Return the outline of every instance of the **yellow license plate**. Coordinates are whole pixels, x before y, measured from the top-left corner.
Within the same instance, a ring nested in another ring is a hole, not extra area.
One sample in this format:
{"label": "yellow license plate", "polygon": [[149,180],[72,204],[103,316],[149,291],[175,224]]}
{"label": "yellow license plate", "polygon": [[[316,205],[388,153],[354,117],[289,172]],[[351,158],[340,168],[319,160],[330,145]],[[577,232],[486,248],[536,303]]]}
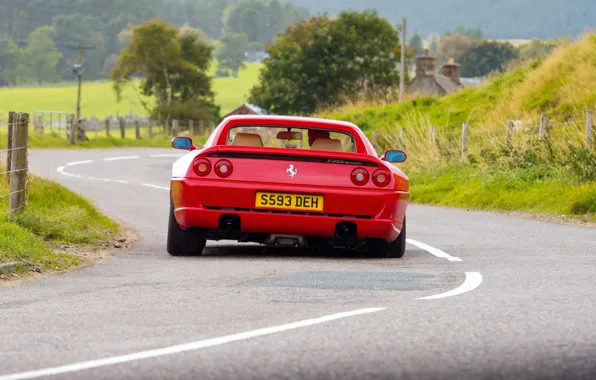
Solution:
{"label": "yellow license plate", "polygon": [[323,211],[323,205],[324,197],[315,195],[304,195],[280,193],[258,192],[256,194],[255,208],[269,208],[293,210]]}

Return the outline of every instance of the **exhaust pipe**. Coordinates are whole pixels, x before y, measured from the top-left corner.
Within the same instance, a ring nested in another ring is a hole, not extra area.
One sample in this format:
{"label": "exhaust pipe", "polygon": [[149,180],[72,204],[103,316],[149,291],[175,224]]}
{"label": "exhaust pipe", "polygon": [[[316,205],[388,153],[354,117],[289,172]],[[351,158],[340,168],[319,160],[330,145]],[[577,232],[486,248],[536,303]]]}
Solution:
{"label": "exhaust pipe", "polygon": [[335,231],[335,235],[337,239],[344,240],[349,240],[355,238],[357,234],[357,228],[355,223],[351,222],[339,222],[336,226]]}
{"label": "exhaust pipe", "polygon": [[220,230],[229,231],[239,231],[240,229],[240,217],[237,215],[222,215],[219,220],[218,227]]}

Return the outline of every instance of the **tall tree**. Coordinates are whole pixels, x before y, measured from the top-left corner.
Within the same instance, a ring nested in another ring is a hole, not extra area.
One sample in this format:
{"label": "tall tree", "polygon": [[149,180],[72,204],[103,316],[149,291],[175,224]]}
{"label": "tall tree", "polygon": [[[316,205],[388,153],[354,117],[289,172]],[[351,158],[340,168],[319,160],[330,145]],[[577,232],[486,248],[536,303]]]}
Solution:
{"label": "tall tree", "polygon": [[6,37],[0,37],[0,86],[16,85],[17,75],[17,68],[21,60],[21,53],[19,47],[10,38]]}
{"label": "tall tree", "polygon": [[273,113],[305,115],[313,113],[317,108],[342,104],[347,99],[355,99],[361,95],[363,87],[373,90],[392,88],[399,80],[399,76],[395,68],[399,57],[395,54],[398,43],[397,34],[389,22],[381,18],[373,11],[361,12],[345,11],[333,20],[326,15],[319,15],[290,26],[286,32],[278,37],[267,49],[270,56],[260,74],[260,83],[251,90],[250,101]]}
{"label": "tall tree", "polygon": [[190,114],[203,119],[219,118],[219,110],[214,103],[214,95],[211,88],[211,78],[206,74],[212,59],[212,47],[189,29],[182,31],[162,20],[154,19],[133,28],[131,44],[122,51],[118,62],[111,74],[111,78],[114,82],[114,89],[119,98],[123,86],[130,83],[136,77],[142,77],[141,88],[144,96],[154,96],[157,100],[156,106],[152,111],[155,116],[163,118],[187,116]]}
{"label": "tall tree", "polygon": [[39,84],[56,81],[60,78],[55,69],[62,56],[58,50],[52,39],[54,32],[52,26],[41,26],[31,32],[27,40],[27,46],[23,53],[23,65],[26,75],[34,79]]}
{"label": "tall tree", "polygon": [[422,52],[423,46],[423,42],[421,37],[419,33],[415,32],[408,42],[408,46],[409,50],[412,54],[416,56],[420,54]]}
{"label": "tall tree", "polygon": [[247,52],[249,48],[249,39],[247,35],[242,33],[235,33],[227,32],[220,41],[220,45],[215,56],[218,62],[220,69],[227,70],[231,70],[234,77],[237,77],[239,70],[246,67],[244,63],[245,59],[245,52]]}

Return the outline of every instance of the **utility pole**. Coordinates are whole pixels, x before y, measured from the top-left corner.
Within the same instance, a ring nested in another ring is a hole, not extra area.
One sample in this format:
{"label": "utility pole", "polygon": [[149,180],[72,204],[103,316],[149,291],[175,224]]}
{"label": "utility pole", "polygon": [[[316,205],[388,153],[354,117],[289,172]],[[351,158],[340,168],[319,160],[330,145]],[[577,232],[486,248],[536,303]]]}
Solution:
{"label": "utility pole", "polygon": [[405,45],[406,35],[406,25],[407,21],[404,16],[403,21],[400,27],[402,33],[401,40],[401,48],[400,71],[400,77],[399,100],[400,104],[403,100],[404,87],[405,65],[405,49],[406,43]]}
{"label": "utility pole", "polygon": [[89,46],[84,46],[81,44],[75,45],[63,45],[64,47],[72,49],[77,49],[79,52],[79,57],[78,64],[74,64],[72,68],[73,72],[77,77],[77,83],[78,85],[77,94],[76,117],[77,123],[80,118],[81,96],[82,81],[83,65],[84,60],[83,53],[84,50],[91,50],[95,49],[95,45]]}

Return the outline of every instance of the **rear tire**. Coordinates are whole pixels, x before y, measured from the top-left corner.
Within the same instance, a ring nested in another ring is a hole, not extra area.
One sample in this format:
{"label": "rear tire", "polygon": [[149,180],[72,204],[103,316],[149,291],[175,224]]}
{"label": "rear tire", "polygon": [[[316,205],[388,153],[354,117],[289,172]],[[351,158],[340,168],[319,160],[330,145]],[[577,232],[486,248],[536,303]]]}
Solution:
{"label": "rear tire", "polygon": [[403,225],[402,229],[398,237],[392,242],[386,242],[385,240],[379,239],[370,240],[368,243],[368,249],[369,255],[373,257],[386,258],[401,258],[405,255],[406,237],[406,218],[404,215]]}
{"label": "rear tire", "polygon": [[175,256],[188,256],[201,255],[206,244],[206,240],[201,230],[194,228],[183,230],[178,224],[175,218],[173,203],[170,201],[170,208],[167,241],[167,250],[170,255]]}

